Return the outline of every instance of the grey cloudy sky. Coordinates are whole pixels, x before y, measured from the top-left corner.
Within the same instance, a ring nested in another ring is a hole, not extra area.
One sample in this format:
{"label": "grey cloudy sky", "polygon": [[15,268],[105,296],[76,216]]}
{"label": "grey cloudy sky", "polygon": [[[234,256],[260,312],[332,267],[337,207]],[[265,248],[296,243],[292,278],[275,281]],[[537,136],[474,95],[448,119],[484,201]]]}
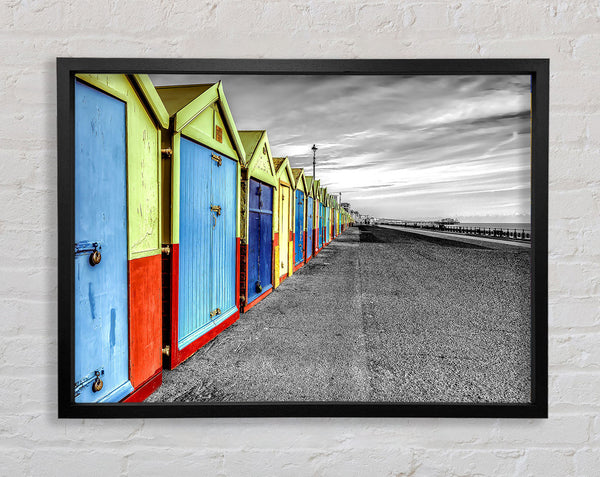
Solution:
{"label": "grey cloudy sky", "polygon": [[465,222],[528,222],[530,218],[530,76],[352,76],[152,75],[154,85],[211,83],[221,80],[238,130],[266,129],[274,156],[289,156],[293,167],[304,167],[308,174],[312,174],[312,144],[317,144],[317,176],[330,192],[342,192],[342,199],[359,212],[385,218],[430,219],[453,217]]}

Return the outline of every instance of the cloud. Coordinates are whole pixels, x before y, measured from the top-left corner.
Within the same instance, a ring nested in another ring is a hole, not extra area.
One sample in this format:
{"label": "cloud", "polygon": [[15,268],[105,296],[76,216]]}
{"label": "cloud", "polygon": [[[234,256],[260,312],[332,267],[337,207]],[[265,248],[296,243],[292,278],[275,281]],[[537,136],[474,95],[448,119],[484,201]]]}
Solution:
{"label": "cloud", "polygon": [[312,145],[317,144],[317,175],[331,192],[341,192],[354,209],[377,216],[404,218],[466,216],[484,216],[492,209],[496,215],[522,217],[530,212],[530,76],[495,75],[483,76],[321,76],[237,75],[185,76],[159,75],[151,77],[155,84],[209,83],[221,80],[238,129],[267,129],[274,156],[288,156],[294,167],[303,167],[312,175]]}

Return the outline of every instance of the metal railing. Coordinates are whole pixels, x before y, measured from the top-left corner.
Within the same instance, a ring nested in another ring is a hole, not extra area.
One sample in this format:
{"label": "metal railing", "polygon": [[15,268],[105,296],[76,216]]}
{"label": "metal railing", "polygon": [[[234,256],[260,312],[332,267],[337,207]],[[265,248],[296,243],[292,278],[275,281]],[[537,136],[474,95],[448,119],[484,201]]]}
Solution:
{"label": "metal railing", "polygon": [[497,228],[475,227],[455,226],[457,225],[447,226],[442,225],[439,229],[440,231],[457,233],[471,235],[484,236],[498,238],[506,238],[515,240],[530,241],[531,239],[531,232],[525,229],[509,228]]}
{"label": "metal railing", "polygon": [[[449,225],[429,223],[415,223],[391,224],[386,225],[398,225],[406,227],[445,232],[486,237],[524,241],[528,242],[531,241],[531,231],[526,229],[510,228],[475,227],[469,226],[453,225]],[[387,223],[381,223],[383,226]]]}

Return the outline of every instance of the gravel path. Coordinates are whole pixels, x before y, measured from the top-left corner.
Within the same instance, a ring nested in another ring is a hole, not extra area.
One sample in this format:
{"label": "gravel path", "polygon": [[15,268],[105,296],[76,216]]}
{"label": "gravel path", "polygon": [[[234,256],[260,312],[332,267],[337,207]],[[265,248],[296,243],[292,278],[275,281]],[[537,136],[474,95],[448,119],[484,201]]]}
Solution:
{"label": "gravel path", "polygon": [[456,241],[427,237],[384,228],[363,226],[350,228],[264,300],[175,370],[164,372],[163,386],[149,398],[148,402],[273,401],[529,402],[530,397],[529,251],[519,250],[499,250]]}

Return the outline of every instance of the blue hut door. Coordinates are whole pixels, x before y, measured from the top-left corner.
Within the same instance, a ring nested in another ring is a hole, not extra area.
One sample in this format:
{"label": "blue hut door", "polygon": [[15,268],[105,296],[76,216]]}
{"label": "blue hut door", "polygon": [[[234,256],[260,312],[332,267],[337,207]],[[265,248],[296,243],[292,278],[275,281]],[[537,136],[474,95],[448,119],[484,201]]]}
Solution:
{"label": "blue hut door", "polygon": [[213,157],[217,155],[222,161],[211,160],[212,171],[211,192],[211,215],[212,224],[211,251],[210,255],[211,261],[211,286],[210,317],[213,321],[218,322],[236,311],[236,227],[237,205],[237,163],[231,159],[212,153]]}
{"label": "blue hut door", "polygon": [[235,298],[236,230],[237,164],[232,160],[182,136],[180,144],[180,207],[179,230],[179,288],[178,345],[180,350],[204,334],[237,310]]}
{"label": "blue hut door", "polygon": [[249,184],[249,223],[248,246],[248,267],[247,302],[250,303],[272,287],[272,238],[273,216],[273,191],[272,187],[250,179]]}
{"label": "blue hut door", "polygon": [[182,137],[180,141],[180,207],[179,230],[179,285],[178,298],[179,302],[178,323],[178,345],[181,350],[201,335],[199,331],[210,323],[210,291],[209,282],[211,262],[211,228],[216,225],[211,215],[211,180],[212,162],[210,150],[196,143]]}
{"label": "blue hut door", "polygon": [[296,190],[295,195],[296,202],[295,213],[295,266],[302,262],[304,254],[304,193],[300,190]]}
{"label": "blue hut door", "polygon": [[306,238],[306,257],[307,259],[312,256],[313,240],[313,198],[309,197],[307,199],[306,222],[306,231],[307,229]]}
{"label": "blue hut door", "polygon": [[322,204],[319,203],[319,218],[318,239],[318,246],[319,250],[322,246],[323,242],[323,208]]}
{"label": "blue hut door", "polygon": [[75,331],[75,402],[117,402],[133,391],[128,374],[128,324],[126,154],[126,103],[77,81],[75,85]]}

